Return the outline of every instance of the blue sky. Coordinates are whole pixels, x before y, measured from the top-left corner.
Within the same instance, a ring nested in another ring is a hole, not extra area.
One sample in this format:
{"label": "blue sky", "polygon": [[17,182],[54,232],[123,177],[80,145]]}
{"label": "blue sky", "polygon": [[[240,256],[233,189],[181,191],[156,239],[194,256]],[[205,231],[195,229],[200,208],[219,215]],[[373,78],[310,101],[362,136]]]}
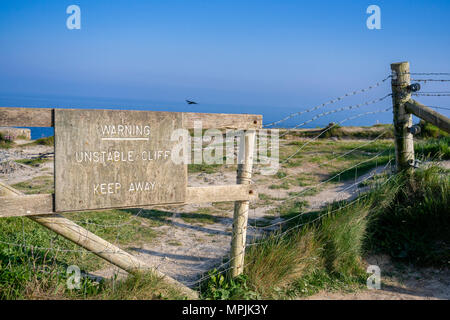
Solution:
{"label": "blue sky", "polygon": [[[450,1],[254,1],[182,0],[146,1],[130,0],[46,1],[0,0],[0,106],[115,107],[177,111],[262,113],[267,121],[273,121],[287,114],[316,105],[341,94],[373,84],[389,75],[389,63],[407,60],[411,62],[411,72],[449,72]],[[81,30],[67,30],[66,25],[66,9],[71,3],[81,7]],[[381,30],[369,30],[366,26],[366,7],[376,3],[381,9]],[[390,91],[388,83],[368,95],[347,100],[350,104],[381,96]],[[420,97],[423,103],[450,106],[449,99]],[[423,91],[449,90],[445,85],[426,84]],[[198,101],[198,106],[188,108],[183,101],[188,98]],[[383,122],[390,122],[391,114],[375,118]],[[336,121],[345,118],[346,114],[323,121]],[[389,99],[383,104],[375,105],[374,109],[389,106]]]}

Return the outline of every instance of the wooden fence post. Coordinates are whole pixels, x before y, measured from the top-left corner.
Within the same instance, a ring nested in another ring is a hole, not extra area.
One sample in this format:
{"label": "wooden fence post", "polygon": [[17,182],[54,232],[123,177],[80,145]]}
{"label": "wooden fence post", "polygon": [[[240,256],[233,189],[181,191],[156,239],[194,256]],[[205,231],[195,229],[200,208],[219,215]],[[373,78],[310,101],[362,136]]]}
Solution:
{"label": "wooden fence post", "polygon": [[410,84],[410,69],[409,62],[391,63],[392,77],[391,85],[392,89],[393,113],[394,135],[395,142],[396,164],[398,172],[410,168],[414,161],[414,147],[413,136],[409,129],[412,125],[412,114],[408,113],[405,108],[405,104],[411,97],[408,87]]}
{"label": "wooden fence post", "polygon": [[[248,219],[249,201],[236,201],[234,209],[232,238],[231,247],[231,259],[232,277],[236,277],[243,273],[244,267],[244,261],[246,241],[246,235]],[[240,163],[238,159],[237,184],[251,184],[254,149],[255,144],[256,130],[250,130],[245,132],[244,141],[241,140],[240,145],[245,147],[243,151],[240,147],[239,153],[244,155],[243,163]]]}
{"label": "wooden fence post", "polygon": [[[68,219],[58,214],[52,214],[50,215],[44,215],[28,216],[28,218],[41,225],[49,229],[89,251],[124,270],[132,274],[142,271],[150,271],[175,287],[181,292],[191,299],[198,299],[198,293],[174,279],[162,273],[156,269],[116,246],[99,237]],[[0,183],[0,190],[2,195],[13,196],[21,196],[21,192],[11,187]]]}

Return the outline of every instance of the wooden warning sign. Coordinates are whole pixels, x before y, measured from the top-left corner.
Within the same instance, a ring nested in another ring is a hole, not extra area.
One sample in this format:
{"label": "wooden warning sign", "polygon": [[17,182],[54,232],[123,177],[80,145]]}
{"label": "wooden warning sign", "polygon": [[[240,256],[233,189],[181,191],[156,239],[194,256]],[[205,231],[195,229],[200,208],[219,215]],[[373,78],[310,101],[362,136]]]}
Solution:
{"label": "wooden warning sign", "polygon": [[182,113],[143,111],[81,110],[56,109],[54,116],[55,138],[55,211],[63,211],[141,206],[159,204],[181,203],[185,201],[187,184],[187,170],[185,164],[175,164],[171,158],[171,153],[176,141],[171,141],[171,135],[174,130],[182,127]]}

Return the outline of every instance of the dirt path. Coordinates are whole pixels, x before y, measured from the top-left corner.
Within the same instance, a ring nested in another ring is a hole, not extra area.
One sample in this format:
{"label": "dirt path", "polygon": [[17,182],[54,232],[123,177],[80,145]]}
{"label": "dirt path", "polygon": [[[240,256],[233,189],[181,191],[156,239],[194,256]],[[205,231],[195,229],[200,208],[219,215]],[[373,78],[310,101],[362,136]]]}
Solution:
{"label": "dirt path", "polygon": [[339,292],[321,292],[312,296],[307,298],[307,300],[429,300],[450,299],[450,269],[441,270],[432,268],[421,269],[407,266],[397,267],[393,264],[387,256],[374,256],[367,258],[366,263],[379,266],[381,270],[381,289],[366,289],[351,293]]}
{"label": "dirt path", "polygon": [[[221,203],[223,204],[189,205],[176,208],[167,208],[167,212],[172,212],[171,216],[164,217],[164,225],[150,228],[158,234],[156,239],[150,243],[128,245],[124,248],[149,264],[155,266],[162,272],[192,287],[203,273],[221,264],[229,252],[231,239],[233,203]],[[409,270],[406,278],[399,275],[386,278],[386,283],[380,291],[368,290],[350,294],[323,292],[309,299],[408,299],[449,298],[450,277],[448,273],[440,273],[436,270],[427,270],[423,271]],[[387,168],[379,167],[355,180],[330,184],[324,184],[316,194],[301,197],[309,203],[307,210],[316,210],[331,202],[338,200],[351,199],[366,188],[360,183]],[[254,175],[258,193],[268,194],[281,200],[275,200],[270,204],[258,202],[252,205],[249,214],[249,225],[251,226],[258,222],[267,221],[267,215],[276,218],[269,220],[272,224],[283,220],[269,210],[282,204],[291,192],[301,192],[309,187],[293,186],[286,190],[281,189],[275,190],[268,188],[274,183],[280,182],[278,178]],[[36,168],[24,165],[15,166],[12,170],[0,173],[0,180],[10,184],[21,182],[41,175],[52,175],[54,162],[50,161]],[[234,184],[236,180],[236,172],[226,170],[210,174],[194,173],[189,175],[188,186],[196,186]],[[0,163],[13,162],[18,159],[31,158],[41,153],[51,152],[53,148],[44,146],[32,146],[24,148],[17,148],[6,150],[0,150]],[[197,212],[201,210],[216,218],[211,221],[199,221],[183,218],[183,213]],[[116,267],[109,267],[92,273],[92,275],[103,277],[111,277],[115,274],[126,275]],[[249,243],[262,234],[261,230],[249,227],[247,235]],[[383,262],[382,272],[392,268],[389,262]]]}

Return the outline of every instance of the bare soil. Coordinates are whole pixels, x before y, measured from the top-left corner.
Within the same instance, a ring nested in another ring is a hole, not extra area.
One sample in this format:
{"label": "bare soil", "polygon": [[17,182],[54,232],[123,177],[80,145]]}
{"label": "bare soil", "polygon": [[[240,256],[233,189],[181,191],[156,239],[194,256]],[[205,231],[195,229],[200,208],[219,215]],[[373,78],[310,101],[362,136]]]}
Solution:
{"label": "bare soil", "polygon": [[[222,263],[229,252],[231,238],[232,218],[233,213],[232,204],[223,204],[191,205],[159,209],[171,212],[164,225],[151,228],[160,234],[152,243],[129,245],[125,249],[151,265],[155,266],[162,272],[190,286],[194,286],[203,273]],[[450,272],[446,270],[408,268],[401,270],[386,257],[369,257],[366,263],[379,265],[382,271],[382,288],[378,290],[365,290],[352,293],[322,292],[307,299],[450,299]],[[0,150],[0,164],[9,170],[0,171],[0,180],[10,185],[40,176],[53,176],[53,161],[46,162],[38,167],[32,167],[25,165],[16,165],[15,159],[29,159],[41,154],[52,152],[52,147],[36,145],[20,146],[6,150]],[[280,183],[280,179],[256,174],[253,180],[259,193],[263,193],[279,199],[268,204],[258,201],[252,204],[249,214],[249,225],[247,236],[249,243],[261,235],[261,230],[251,227],[262,221],[266,221],[271,216],[271,223],[283,220],[270,211],[289,196],[289,192],[299,192],[308,187],[293,186],[288,189],[268,189],[268,185]],[[308,209],[313,210],[337,200],[351,199],[365,189],[359,184],[375,173],[379,173],[384,169],[380,167],[353,181],[322,185],[318,193],[302,198],[308,201]],[[236,180],[236,173],[227,169],[212,174],[198,173],[189,174],[188,186],[199,186],[225,184],[234,184]],[[218,218],[213,223],[183,219],[182,214],[195,212],[200,209]],[[127,274],[114,267],[109,267],[92,273],[93,276],[110,277],[115,274],[122,275]],[[307,172],[316,168],[304,166],[300,168],[290,168],[289,173]],[[446,161],[443,166],[450,167],[450,161]]]}

